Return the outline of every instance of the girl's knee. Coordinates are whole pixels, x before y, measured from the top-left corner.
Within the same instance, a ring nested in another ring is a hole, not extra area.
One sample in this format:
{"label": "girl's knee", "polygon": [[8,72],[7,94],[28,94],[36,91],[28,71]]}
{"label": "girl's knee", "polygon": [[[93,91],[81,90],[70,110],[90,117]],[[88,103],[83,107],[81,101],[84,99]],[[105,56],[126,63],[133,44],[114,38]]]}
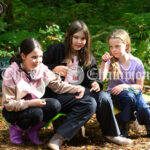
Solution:
{"label": "girl's knee", "polygon": [[88,112],[94,114],[96,111],[97,105],[96,100],[92,97],[88,96],[87,99],[86,107],[87,107]]}
{"label": "girl's knee", "polygon": [[120,102],[122,103],[131,104],[135,104],[136,102],[136,98],[134,94],[130,92],[126,91],[124,91],[120,93],[121,94],[117,96]]}
{"label": "girl's knee", "polygon": [[131,99],[135,99],[135,95],[133,93],[126,91],[121,92],[118,96],[120,98],[126,98]]}
{"label": "girl's knee", "polygon": [[34,120],[34,122],[41,122],[43,119],[43,112],[41,108],[32,108],[30,115],[29,119],[30,118]]}
{"label": "girl's knee", "polygon": [[54,99],[52,105],[52,106],[55,110],[59,112],[61,110],[61,106],[60,102],[56,99]]}
{"label": "girl's knee", "polygon": [[105,92],[100,92],[98,101],[97,102],[99,107],[99,105],[102,106],[110,106],[111,105],[112,106],[113,105],[111,97],[109,93]]}
{"label": "girl's knee", "polygon": [[60,112],[61,108],[61,104],[60,103],[57,99],[53,98],[48,98],[50,99],[46,99],[46,104],[49,109],[52,109],[56,111],[54,112]]}

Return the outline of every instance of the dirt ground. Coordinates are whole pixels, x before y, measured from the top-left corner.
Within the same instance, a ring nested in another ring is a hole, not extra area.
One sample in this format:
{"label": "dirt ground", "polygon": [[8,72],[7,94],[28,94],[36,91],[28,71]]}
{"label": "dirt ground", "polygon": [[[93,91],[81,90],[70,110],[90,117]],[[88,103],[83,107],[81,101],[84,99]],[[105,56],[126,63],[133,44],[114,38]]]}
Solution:
{"label": "dirt ground", "polygon": [[[136,121],[131,124],[130,127],[130,131],[129,136],[133,141],[134,142],[130,145],[124,146],[120,146],[109,142],[103,137],[98,123],[94,114],[93,117],[87,122],[85,126],[86,132],[86,137],[82,137],[80,133],[82,132],[79,132],[71,141],[67,142],[66,142],[62,145],[61,150],[150,150],[150,138],[146,137],[146,133],[145,128],[144,126],[140,126]],[[48,150],[47,144],[54,133],[54,130],[52,124],[48,129],[42,128],[42,129],[39,134],[40,139],[44,142],[43,143],[42,145],[34,145],[32,144],[23,136],[24,143],[19,145],[15,145],[10,142],[9,137],[8,125],[2,117],[1,114],[1,105],[0,107],[0,150]]]}
{"label": "dirt ground", "polygon": [[[121,146],[111,143],[110,143],[102,136],[101,131],[94,115],[91,120],[89,120],[85,127],[86,129],[86,136],[88,137],[81,137],[80,132],[69,142],[65,142],[61,148],[61,150],[150,150],[150,139],[146,137],[145,127],[137,125],[137,122],[135,122],[131,125],[129,138],[133,139],[133,144],[126,146]],[[20,145],[16,145],[12,144],[11,143],[9,139],[8,126],[4,120],[1,120],[0,125],[0,150],[46,150],[48,149],[47,144],[50,138],[54,133],[52,132],[54,131],[52,125],[47,129],[42,129],[39,135],[40,139],[42,140],[44,144],[40,145],[34,145],[29,142],[26,139],[23,135],[24,143]]]}

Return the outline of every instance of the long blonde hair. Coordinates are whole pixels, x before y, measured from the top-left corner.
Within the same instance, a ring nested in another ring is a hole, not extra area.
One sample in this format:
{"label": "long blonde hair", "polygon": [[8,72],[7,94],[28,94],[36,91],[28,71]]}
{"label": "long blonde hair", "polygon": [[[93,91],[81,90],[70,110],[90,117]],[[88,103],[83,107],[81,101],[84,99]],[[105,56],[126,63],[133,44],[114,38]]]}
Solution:
{"label": "long blonde hair", "polygon": [[[128,32],[122,29],[118,29],[114,30],[110,35],[109,34],[108,41],[113,38],[116,39],[120,39],[124,44],[128,45],[126,49],[126,52],[129,53],[130,53],[131,49],[131,40],[129,35]],[[121,77],[121,72],[118,60],[118,59],[114,57],[111,59],[110,68],[111,74],[114,79],[119,79],[120,75]]]}

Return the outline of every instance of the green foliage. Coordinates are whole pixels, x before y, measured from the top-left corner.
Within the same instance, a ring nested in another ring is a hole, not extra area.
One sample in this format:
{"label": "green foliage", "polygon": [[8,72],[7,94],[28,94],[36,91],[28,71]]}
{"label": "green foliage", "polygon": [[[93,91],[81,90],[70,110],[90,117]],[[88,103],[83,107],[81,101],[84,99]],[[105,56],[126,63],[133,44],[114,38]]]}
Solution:
{"label": "green foliage", "polygon": [[47,47],[47,46],[55,43],[62,42],[63,40],[64,33],[61,31],[59,26],[55,24],[51,25],[53,26],[48,26],[47,24],[45,29],[41,29],[40,27],[39,33],[41,34],[41,43],[44,49],[44,51]]}
{"label": "green foliage", "polygon": [[143,57],[142,62],[143,60],[144,67],[146,71],[146,77],[145,78],[146,84],[149,84],[150,86],[150,40],[148,39],[145,41],[144,41],[143,45],[140,46],[144,46],[140,48],[142,49],[141,53],[142,57]]}
{"label": "green foliage", "polygon": [[1,35],[0,36],[0,47],[1,49],[0,54],[0,58],[10,57],[15,54],[18,53],[18,48],[21,42],[22,41],[27,38],[33,37],[38,38],[39,36],[39,34],[33,32],[23,31],[13,31],[11,32],[7,32]]}
{"label": "green foliage", "polygon": [[13,32],[15,31],[10,32],[0,35],[0,45],[1,49],[0,54],[0,58],[10,57],[15,54],[18,53],[18,48],[20,44],[24,39],[28,38],[33,37],[40,40],[42,45],[44,49],[46,49],[48,45],[56,43],[63,41],[63,39],[64,33],[61,31],[59,26],[55,24],[54,24],[51,26],[46,25],[45,29],[39,29],[39,33],[24,31],[19,31]]}
{"label": "green foliage", "polygon": [[97,41],[92,42],[92,52],[93,54],[96,58],[98,65],[100,63],[102,55],[107,51],[108,51],[108,44],[107,43],[103,43],[103,42],[97,40]]}
{"label": "green foliage", "polygon": [[0,22],[0,34],[2,32],[6,32],[6,27],[9,25],[5,22]]}
{"label": "green foliage", "polygon": [[0,59],[6,58],[10,58],[16,53],[14,51],[8,52],[5,50],[1,50],[0,53]]}
{"label": "green foliage", "polygon": [[[72,21],[77,20],[82,20],[88,25],[90,32],[92,36],[92,40],[91,49],[96,58],[98,63],[101,61],[101,56],[108,50],[107,39],[108,35],[112,30],[120,28],[127,30],[130,34],[132,42],[132,54],[138,57],[143,61],[144,65],[146,71],[150,71],[150,25],[150,14],[149,10],[150,2],[149,0],[141,0],[143,1],[135,0],[121,0],[123,1],[115,0],[93,0],[95,1],[87,0],[67,0],[63,1],[59,0],[29,0],[31,1],[23,0],[9,0],[9,6],[12,6],[12,11],[8,11],[0,18],[0,58],[5,57],[9,57],[13,54],[17,52],[21,41],[29,37],[34,37],[38,39],[41,43],[45,51],[48,45],[62,41],[68,26]],[[7,19],[11,16],[11,20]],[[8,14],[10,12],[13,14]]]}
{"label": "green foliage", "polygon": [[146,40],[149,36],[150,38],[150,25],[149,27],[150,21],[150,13],[137,14],[139,15],[132,13],[125,13],[121,19],[121,20],[128,29],[133,38],[137,40]]}
{"label": "green foliage", "polygon": [[146,76],[145,80],[146,84],[150,84],[150,43],[149,39],[145,40],[142,40],[137,43],[133,43],[132,46],[132,54],[137,57],[141,59],[144,65],[145,70],[146,72]]}

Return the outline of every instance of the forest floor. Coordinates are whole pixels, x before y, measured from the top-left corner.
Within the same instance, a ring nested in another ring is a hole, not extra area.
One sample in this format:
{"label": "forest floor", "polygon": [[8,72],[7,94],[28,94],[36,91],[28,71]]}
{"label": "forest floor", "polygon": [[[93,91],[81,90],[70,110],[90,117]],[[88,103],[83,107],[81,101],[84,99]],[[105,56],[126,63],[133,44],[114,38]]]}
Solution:
{"label": "forest floor", "polygon": [[[95,116],[94,114],[93,117],[87,122],[85,126],[86,132],[86,137],[82,137],[79,133],[71,140],[72,141],[66,142],[62,145],[61,150],[150,150],[150,138],[146,137],[146,131],[144,126],[139,125],[136,121],[132,123],[130,129],[129,136],[133,141],[133,143],[129,145],[125,146],[121,146],[111,143],[110,143],[103,137],[98,123]],[[52,125],[47,129],[44,128],[40,131],[39,136],[41,140],[42,140],[44,144],[40,145],[34,145],[29,142],[26,139],[23,135],[24,143],[19,145],[15,145],[10,142],[9,136],[8,125],[2,117],[0,111],[0,150],[46,150],[48,149],[47,144],[54,133],[53,127]],[[1,111],[1,106],[0,109]]]}

